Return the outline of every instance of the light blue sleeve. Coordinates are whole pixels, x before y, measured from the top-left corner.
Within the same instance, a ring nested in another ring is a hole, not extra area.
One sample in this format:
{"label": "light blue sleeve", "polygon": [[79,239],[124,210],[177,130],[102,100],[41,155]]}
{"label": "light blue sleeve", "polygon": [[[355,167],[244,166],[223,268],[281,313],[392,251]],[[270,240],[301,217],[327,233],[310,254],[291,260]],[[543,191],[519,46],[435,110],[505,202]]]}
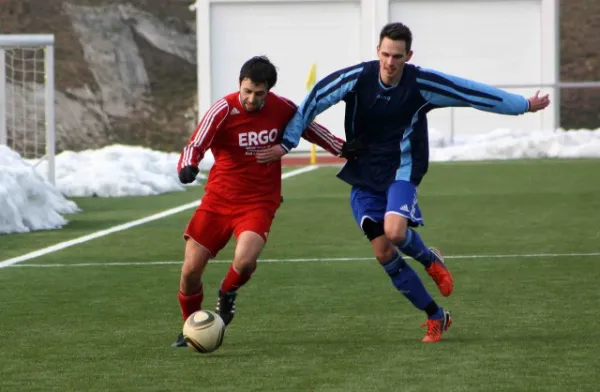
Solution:
{"label": "light blue sleeve", "polygon": [[297,146],[303,132],[316,117],[319,114],[339,102],[354,88],[363,69],[362,63],[360,64],[337,71],[331,74],[319,81],[305,98],[284,130],[281,145],[288,151]]}
{"label": "light blue sleeve", "polygon": [[424,69],[420,69],[417,77],[417,81],[420,92],[423,98],[428,102],[439,107],[472,107],[481,110],[500,114],[513,115],[518,115],[526,113],[529,109],[529,102],[525,97],[502,90],[486,84],[442,73],[434,70]]}

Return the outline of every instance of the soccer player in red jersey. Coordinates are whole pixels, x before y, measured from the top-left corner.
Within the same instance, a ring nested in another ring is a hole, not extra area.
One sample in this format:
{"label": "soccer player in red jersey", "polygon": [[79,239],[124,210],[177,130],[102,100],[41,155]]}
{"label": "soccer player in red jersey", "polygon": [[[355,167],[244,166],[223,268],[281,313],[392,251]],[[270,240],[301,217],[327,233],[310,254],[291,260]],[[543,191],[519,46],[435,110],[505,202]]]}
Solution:
{"label": "soccer player in red jersey", "polygon": [[[271,225],[281,201],[281,162],[259,163],[255,156],[257,152],[280,143],[283,130],[296,111],[296,104],[271,92],[277,80],[277,72],[273,64],[265,57],[253,57],[242,66],[239,77],[239,90],[216,101],[204,115],[189,142],[182,151],[178,165],[179,178],[182,183],[192,183],[198,174],[198,165],[210,147],[216,160],[210,171],[201,203],[189,222],[184,234],[186,244],[178,296],[184,321],[201,308],[203,296],[202,274],[207,263],[226,245],[233,234],[237,240],[233,261],[219,289],[216,310],[226,324],[230,323],[235,313],[235,301],[238,289],[247,283],[257,266],[257,260],[266,242]],[[323,127],[314,122],[303,132],[303,138],[320,146],[335,156],[341,156],[344,141],[336,137]],[[181,347],[186,345],[181,333],[172,347]]]}

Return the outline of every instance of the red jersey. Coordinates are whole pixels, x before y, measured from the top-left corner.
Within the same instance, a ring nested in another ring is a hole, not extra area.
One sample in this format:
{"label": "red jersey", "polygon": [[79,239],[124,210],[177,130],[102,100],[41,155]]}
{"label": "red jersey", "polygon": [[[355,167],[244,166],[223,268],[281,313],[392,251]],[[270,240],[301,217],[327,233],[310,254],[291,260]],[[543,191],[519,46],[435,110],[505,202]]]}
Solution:
{"label": "red jersey", "polygon": [[[239,100],[239,92],[234,92],[215,102],[205,114],[181,154],[177,171],[188,165],[198,166],[206,151],[210,148],[216,161],[210,171],[205,189],[207,194],[211,194],[229,202],[240,203],[272,202],[279,205],[281,193],[281,162],[257,163],[255,154],[259,151],[280,143],[282,133],[288,123],[296,112],[296,104],[269,91],[262,109],[251,113],[244,109]],[[303,138],[318,145],[334,155],[340,155],[343,140],[336,137],[323,127],[313,122],[303,133]]]}

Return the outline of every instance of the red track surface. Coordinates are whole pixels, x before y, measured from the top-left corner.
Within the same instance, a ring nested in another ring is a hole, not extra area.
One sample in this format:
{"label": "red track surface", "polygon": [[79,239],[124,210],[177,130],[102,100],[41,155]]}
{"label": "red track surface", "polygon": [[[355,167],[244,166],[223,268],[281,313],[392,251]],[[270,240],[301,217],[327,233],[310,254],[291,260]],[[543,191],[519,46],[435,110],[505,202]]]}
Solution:
{"label": "red track surface", "polygon": [[[310,155],[306,154],[292,154],[282,157],[282,166],[304,166],[310,164]],[[317,164],[328,165],[342,165],[345,161],[345,159],[328,155],[317,155],[316,162]]]}

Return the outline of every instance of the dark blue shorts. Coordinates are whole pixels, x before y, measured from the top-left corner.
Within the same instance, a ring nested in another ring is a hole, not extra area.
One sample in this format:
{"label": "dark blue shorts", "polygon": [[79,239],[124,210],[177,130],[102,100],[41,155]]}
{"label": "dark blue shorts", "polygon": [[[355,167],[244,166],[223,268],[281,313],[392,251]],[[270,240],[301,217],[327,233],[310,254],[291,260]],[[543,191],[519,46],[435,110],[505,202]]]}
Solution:
{"label": "dark blue shorts", "polygon": [[353,187],[351,191],[350,200],[352,211],[357,224],[361,227],[365,219],[369,219],[376,222],[383,222],[386,214],[396,214],[406,217],[412,227],[419,226],[424,224],[417,198],[417,187],[409,181],[399,180],[391,184],[387,192],[376,192]]}

